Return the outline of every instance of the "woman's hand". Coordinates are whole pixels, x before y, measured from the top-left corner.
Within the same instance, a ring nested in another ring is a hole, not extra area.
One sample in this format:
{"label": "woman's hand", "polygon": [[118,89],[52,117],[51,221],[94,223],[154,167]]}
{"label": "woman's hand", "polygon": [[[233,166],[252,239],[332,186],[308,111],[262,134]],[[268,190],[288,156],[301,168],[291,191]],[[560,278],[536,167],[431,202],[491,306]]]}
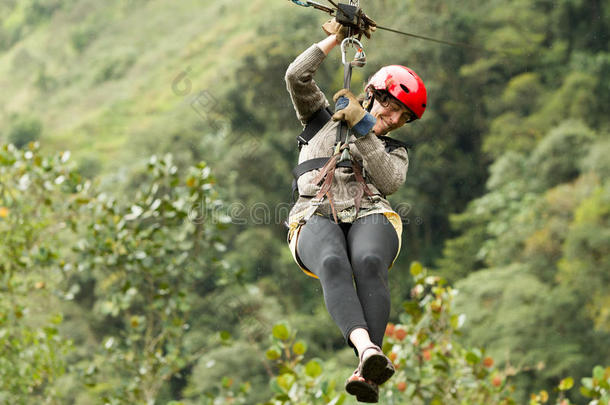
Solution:
{"label": "woman's hand", "polygon": [[337,44],[341,43],[348,33],[348,27],[347,27],[336,21],[337,19],[333,18],[322,24],[322,28],[327,35],[335,35],[335,39]]}
{"label": "woman's hand", "polygon": [[334,94],[333,101],[336,103],[335,108],[335,112],[331,119],[337,121],[342,120],[346,122],[351,129],[359,136],[363,136],[369,133],[375,124],[376,120],[373,115],[367,112],[360,104],[353,94],[348,89],[343,89]]}
{"label": "woman's hand", "polygon": [[[337,18],[332,18],[322,25],[322,28],[327,35],[335,35],[337,43],[341,43],[348,35],[348,27],[343,25],[335,20]],[[372,34],[376,29],[376,23],[369,18],[371,24],[366,24],[364,29],[359,29],[354,32],[352,30],[352,35],[364,34],[363,35],[370,39]]]}

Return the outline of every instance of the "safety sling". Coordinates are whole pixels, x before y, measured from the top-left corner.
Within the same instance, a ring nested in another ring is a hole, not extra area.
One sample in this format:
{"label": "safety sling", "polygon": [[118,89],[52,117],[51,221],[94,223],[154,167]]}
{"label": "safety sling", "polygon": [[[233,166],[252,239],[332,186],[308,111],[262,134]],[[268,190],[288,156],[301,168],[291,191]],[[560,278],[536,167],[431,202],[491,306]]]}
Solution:
{"label": "safety sling", "polygon": [[[355,177],[360,186],[354,200],[354,206],[357,214],[360,208],[363,195],[373,196],[365,181],[361,165],[354,159],[345,160],[341,159],[343,149],[348,148],[348,144],[346,143],[330,157],[317,158],[304,161],[291,170],[294,178],[292,183],[293,199],[298,189],[297,183],[300,176],[312,170],[321,169],[317,176],[313,179],[312,184],[322,185],[316,196],[311,199],[310,204],[302,220],[304,223],[312,216],[326,196],[329,201],[334,220],[338,222],[337,216],[332,196],[331,187],[335,169],[342,167],[351,167]],[[322,108],[312,115],[302,133],[297,136],[299,150],[311,140],[332,117],[332,111],[327,108]],[[385,144],[388,153],[399,147],[404,147],[407,151],[409,146],[402,142],[386,136],[378,136]]]}

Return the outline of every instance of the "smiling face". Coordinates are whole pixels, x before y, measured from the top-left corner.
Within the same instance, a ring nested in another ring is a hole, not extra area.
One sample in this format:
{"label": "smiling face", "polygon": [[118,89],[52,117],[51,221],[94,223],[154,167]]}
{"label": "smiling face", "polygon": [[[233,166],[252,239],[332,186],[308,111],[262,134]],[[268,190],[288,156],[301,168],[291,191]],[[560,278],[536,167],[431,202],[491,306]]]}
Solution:
{"label": "smiling face", "polygon": [[376,135],[384,135],[393,130],[394,130],[415,119],[414,114],[405,106],[401,102],[386,94],[379,95],[376,95],[373,106],[370,112],[377,120],[377,121],[373,128]]}

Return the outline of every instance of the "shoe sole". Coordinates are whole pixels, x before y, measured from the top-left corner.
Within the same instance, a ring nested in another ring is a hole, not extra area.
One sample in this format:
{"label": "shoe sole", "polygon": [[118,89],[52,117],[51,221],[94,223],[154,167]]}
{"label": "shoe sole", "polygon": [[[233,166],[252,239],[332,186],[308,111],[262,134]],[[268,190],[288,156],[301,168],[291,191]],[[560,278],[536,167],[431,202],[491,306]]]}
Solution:
{"label": "shoe sole", "polygon": [[374,388],[369,384],[364,381],[359,381],[351,381],[347,383],[345,388],[348,393],[355,396],[358,402],[369,403],[377,403],[379,399],[378,390]]}
{"label": "shoe sole", "polygon": [[395,372],[395,370],[389,359],[385,356],[380,354],[374,354],[367,358],[362,365],[362,369],[361,374],[364,379],[369,380],[378,385],[381,385],[391,378]]}

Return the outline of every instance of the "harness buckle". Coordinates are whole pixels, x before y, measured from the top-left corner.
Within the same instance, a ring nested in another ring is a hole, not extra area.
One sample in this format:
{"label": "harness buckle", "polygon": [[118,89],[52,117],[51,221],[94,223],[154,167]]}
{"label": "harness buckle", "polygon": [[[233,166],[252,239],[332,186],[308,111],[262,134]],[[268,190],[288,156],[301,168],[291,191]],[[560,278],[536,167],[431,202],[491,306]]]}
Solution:
{"label": "harness buckle", "polygon": [[310,204],[314,206],[319,206],[323,203],[324,197],[323,195],[322,197],[315,199],[317,198],[313,198],[310,200]]}

